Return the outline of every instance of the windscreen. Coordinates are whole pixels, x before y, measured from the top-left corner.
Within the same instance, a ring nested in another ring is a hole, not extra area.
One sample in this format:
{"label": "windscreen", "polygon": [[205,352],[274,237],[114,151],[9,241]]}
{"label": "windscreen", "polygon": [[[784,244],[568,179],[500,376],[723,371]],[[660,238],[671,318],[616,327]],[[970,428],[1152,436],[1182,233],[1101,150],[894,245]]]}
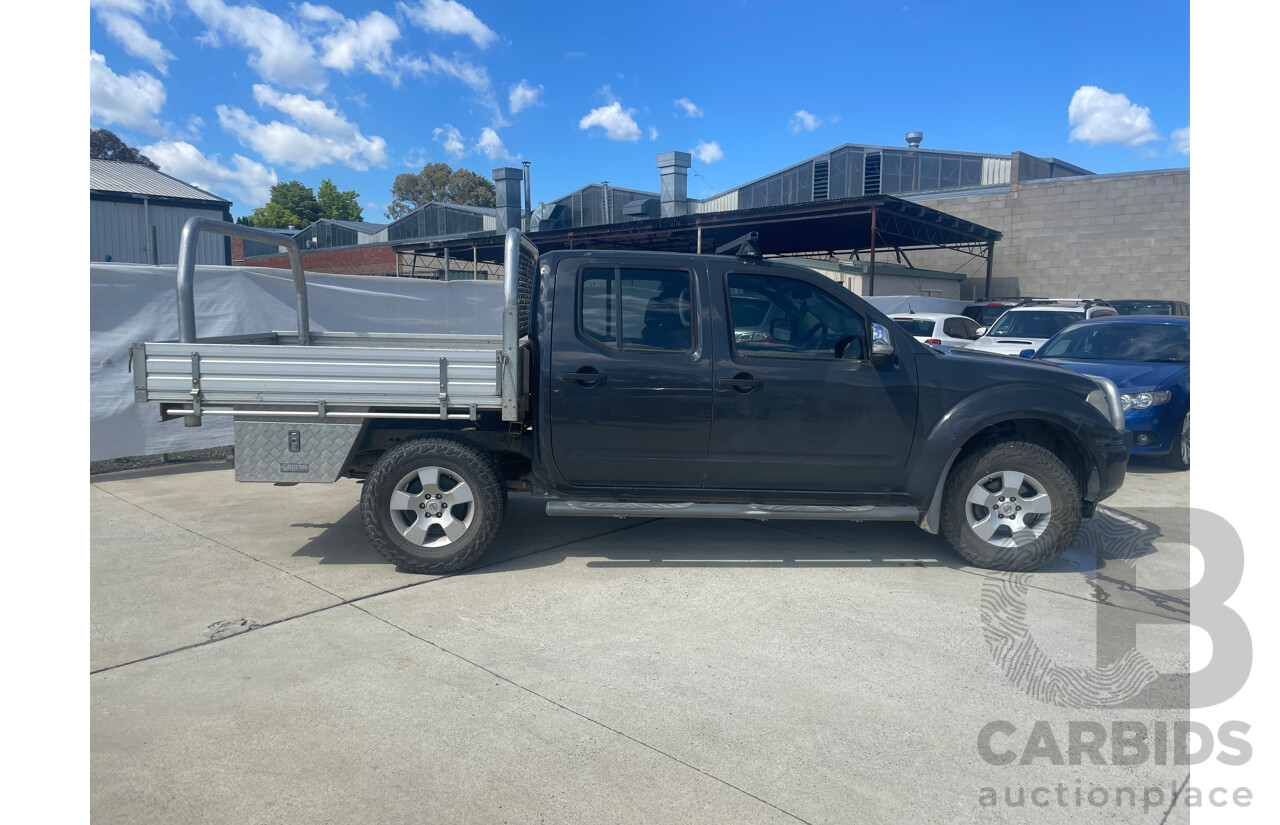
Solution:
{"label": "windscreen", "polygon": [[1170,324],[1110,323],[1084,326],[1065,333],[1041,349],[1040,358],[1066,358],[1080,360],[1116,360],[1173,363],[1187,363],[1189,359],[1189,326]]}
{"label": "windscreen", "polygon": [[1007,311],[988,332],[987,336],[1000,337],[1051,338],[1066,326],[1084,319],[1084,312],[1044,310]]}
{"label": "windscreen", "polygon": [[1151,316],[1149,315],[1169,316],[1173,315],[1174,303],[1165,301],[1111,301],[1111,305],[1119,315],[1129,316],[1138,315]]}
{"label": "windscreen", "polygon": [[935,321],[932,319],[923,319],[900,317],[895,317],[893,320],[909,334],[915,337],[929,337],[933,335]]}

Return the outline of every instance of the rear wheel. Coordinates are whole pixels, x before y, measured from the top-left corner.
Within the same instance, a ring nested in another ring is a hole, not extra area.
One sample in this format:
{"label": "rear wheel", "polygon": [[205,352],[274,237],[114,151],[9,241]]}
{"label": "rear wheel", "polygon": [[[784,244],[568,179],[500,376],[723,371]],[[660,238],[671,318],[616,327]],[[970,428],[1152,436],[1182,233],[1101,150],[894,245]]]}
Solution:
{"label": "rear wheel", "polygon": [[1060,556],[1076,535],[1082,514],[1078,484],[1066,465],[1053,453],[1037,444],[1010,441],[994,443],[968,454],[953,467],[945,489],[942,510],[942,530],[949,543],[968,562],[979,567],[1010,571],[1030,571]]}
{"label": "rear wheel", "polygon": [[1163,462],[1166,466],[1176,470],[1190,470],[1189,414],[1188,410],[1183,419],[1174,443],[1169,453],[1163,457]]}
{"label": "rear wheel", "polygon": [[489,547],[498,534],[505,513],[506,493],[498,468],[490,456],[465,442],[443,438],[423,438],[401,443],[381,457],[366,480],[361,499],[361,511],[365,529],[379,554],[409,572],[437,574],[455,572],[473,564]]}

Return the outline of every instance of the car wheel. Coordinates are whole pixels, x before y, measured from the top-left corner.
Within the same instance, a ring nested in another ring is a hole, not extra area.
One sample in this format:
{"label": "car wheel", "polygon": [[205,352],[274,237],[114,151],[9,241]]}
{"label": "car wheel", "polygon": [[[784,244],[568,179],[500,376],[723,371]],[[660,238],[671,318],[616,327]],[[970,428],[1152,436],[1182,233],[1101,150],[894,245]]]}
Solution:
{"label": "car wheel", "polygon": [[1190,470],[1189,410],[1184,417],[1176,439],[1169,453],[1163,457],[1163,461],[1166,466],[1176,470]]}
{"label": "car wheel", "polygon": [[489,455],[465,442],[444,438],[424,438],[407,441],[384,453],[368,476],[361,497],[361,513],[366,532],[379,553],[399,567],[410,572],[436,574],[455,572],[471,565],[489,548],[499,531],[505,514],[506,490],[496,464]]}
{"label": "car wheel", "polygon": [[1082,514],[1078,483],[1066,465],[1048,449],[1028,442],[1007,441],[990,444],[963,457],[952,469],[944,493],[942,509],[942,532],[954,549],[969,563],[982,568],[1010,571],[1029,571],[1059,557],[1076,535]]}

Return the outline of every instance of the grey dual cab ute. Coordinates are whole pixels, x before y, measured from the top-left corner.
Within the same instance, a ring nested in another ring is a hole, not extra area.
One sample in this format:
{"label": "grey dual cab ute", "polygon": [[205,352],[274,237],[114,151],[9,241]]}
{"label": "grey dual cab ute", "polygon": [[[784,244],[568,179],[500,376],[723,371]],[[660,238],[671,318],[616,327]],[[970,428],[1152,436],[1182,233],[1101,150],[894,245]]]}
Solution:
{"label": "grey dual cab ute", "polygon": [[405,570],[436,574],[462,570],[478,561],[500,531],[509,490],[530,491],[555,516],[670,517],[910,521],[945,538],[968,563],[1003,570],[1031,570],[1061,555],[1095,505],[1121,487],[1129,454],[1118,396],[1111,382],[1024,360],[934,348],[918,342],[857,296],[806,268],[764,260],[749,235],[715,255],[620,251],[539,251],[514,228],[505,237],[504,323],[501,333],[480,336],[312,332],[308,324],[305,280],[296,245],[288,246],[298,293],[298,329],[200,341],[195,332],[192,249],[201,230],[258,238],[256,230],[196,218],[184,228],[178,275],[180,342],[136,344],[132,353],[137,401],[159,402],[161,415],[197,427],[208,414],[234,416],[237,480],[283,484],[360,479],[363,523],[377,551]]}

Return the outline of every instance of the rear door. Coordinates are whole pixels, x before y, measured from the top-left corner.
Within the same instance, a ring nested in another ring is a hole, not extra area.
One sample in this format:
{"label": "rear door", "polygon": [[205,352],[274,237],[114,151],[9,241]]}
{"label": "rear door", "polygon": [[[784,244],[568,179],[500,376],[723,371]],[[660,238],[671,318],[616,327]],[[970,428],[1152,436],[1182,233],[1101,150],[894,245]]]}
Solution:
{"label": "rear door", "polygon": [[703,344],[705,321],[702,316],[704,286],[693,268],[660,262],[617,266],[600,257],[562,260],[557,271],[550,377],[551,446],[556,469],[569,485],[592,487],[650,487],[697,488],[705,470],[712,411],[712,361]]}
{"label": "rear door", "polygon": [[917,388],[910,346],[902,329],[891,330],[899,355],[879,368],[870,362],[871,324],[867,317],[824,285],[819,275],[813,278],[772,267],[741,264],[709,278],[718,316],[725,310],[730,323],[715,330],[714,414],[705,488],[784,494],[802,491],[875,493],[890,490],[900,478],[912,445],[917,409]]}

